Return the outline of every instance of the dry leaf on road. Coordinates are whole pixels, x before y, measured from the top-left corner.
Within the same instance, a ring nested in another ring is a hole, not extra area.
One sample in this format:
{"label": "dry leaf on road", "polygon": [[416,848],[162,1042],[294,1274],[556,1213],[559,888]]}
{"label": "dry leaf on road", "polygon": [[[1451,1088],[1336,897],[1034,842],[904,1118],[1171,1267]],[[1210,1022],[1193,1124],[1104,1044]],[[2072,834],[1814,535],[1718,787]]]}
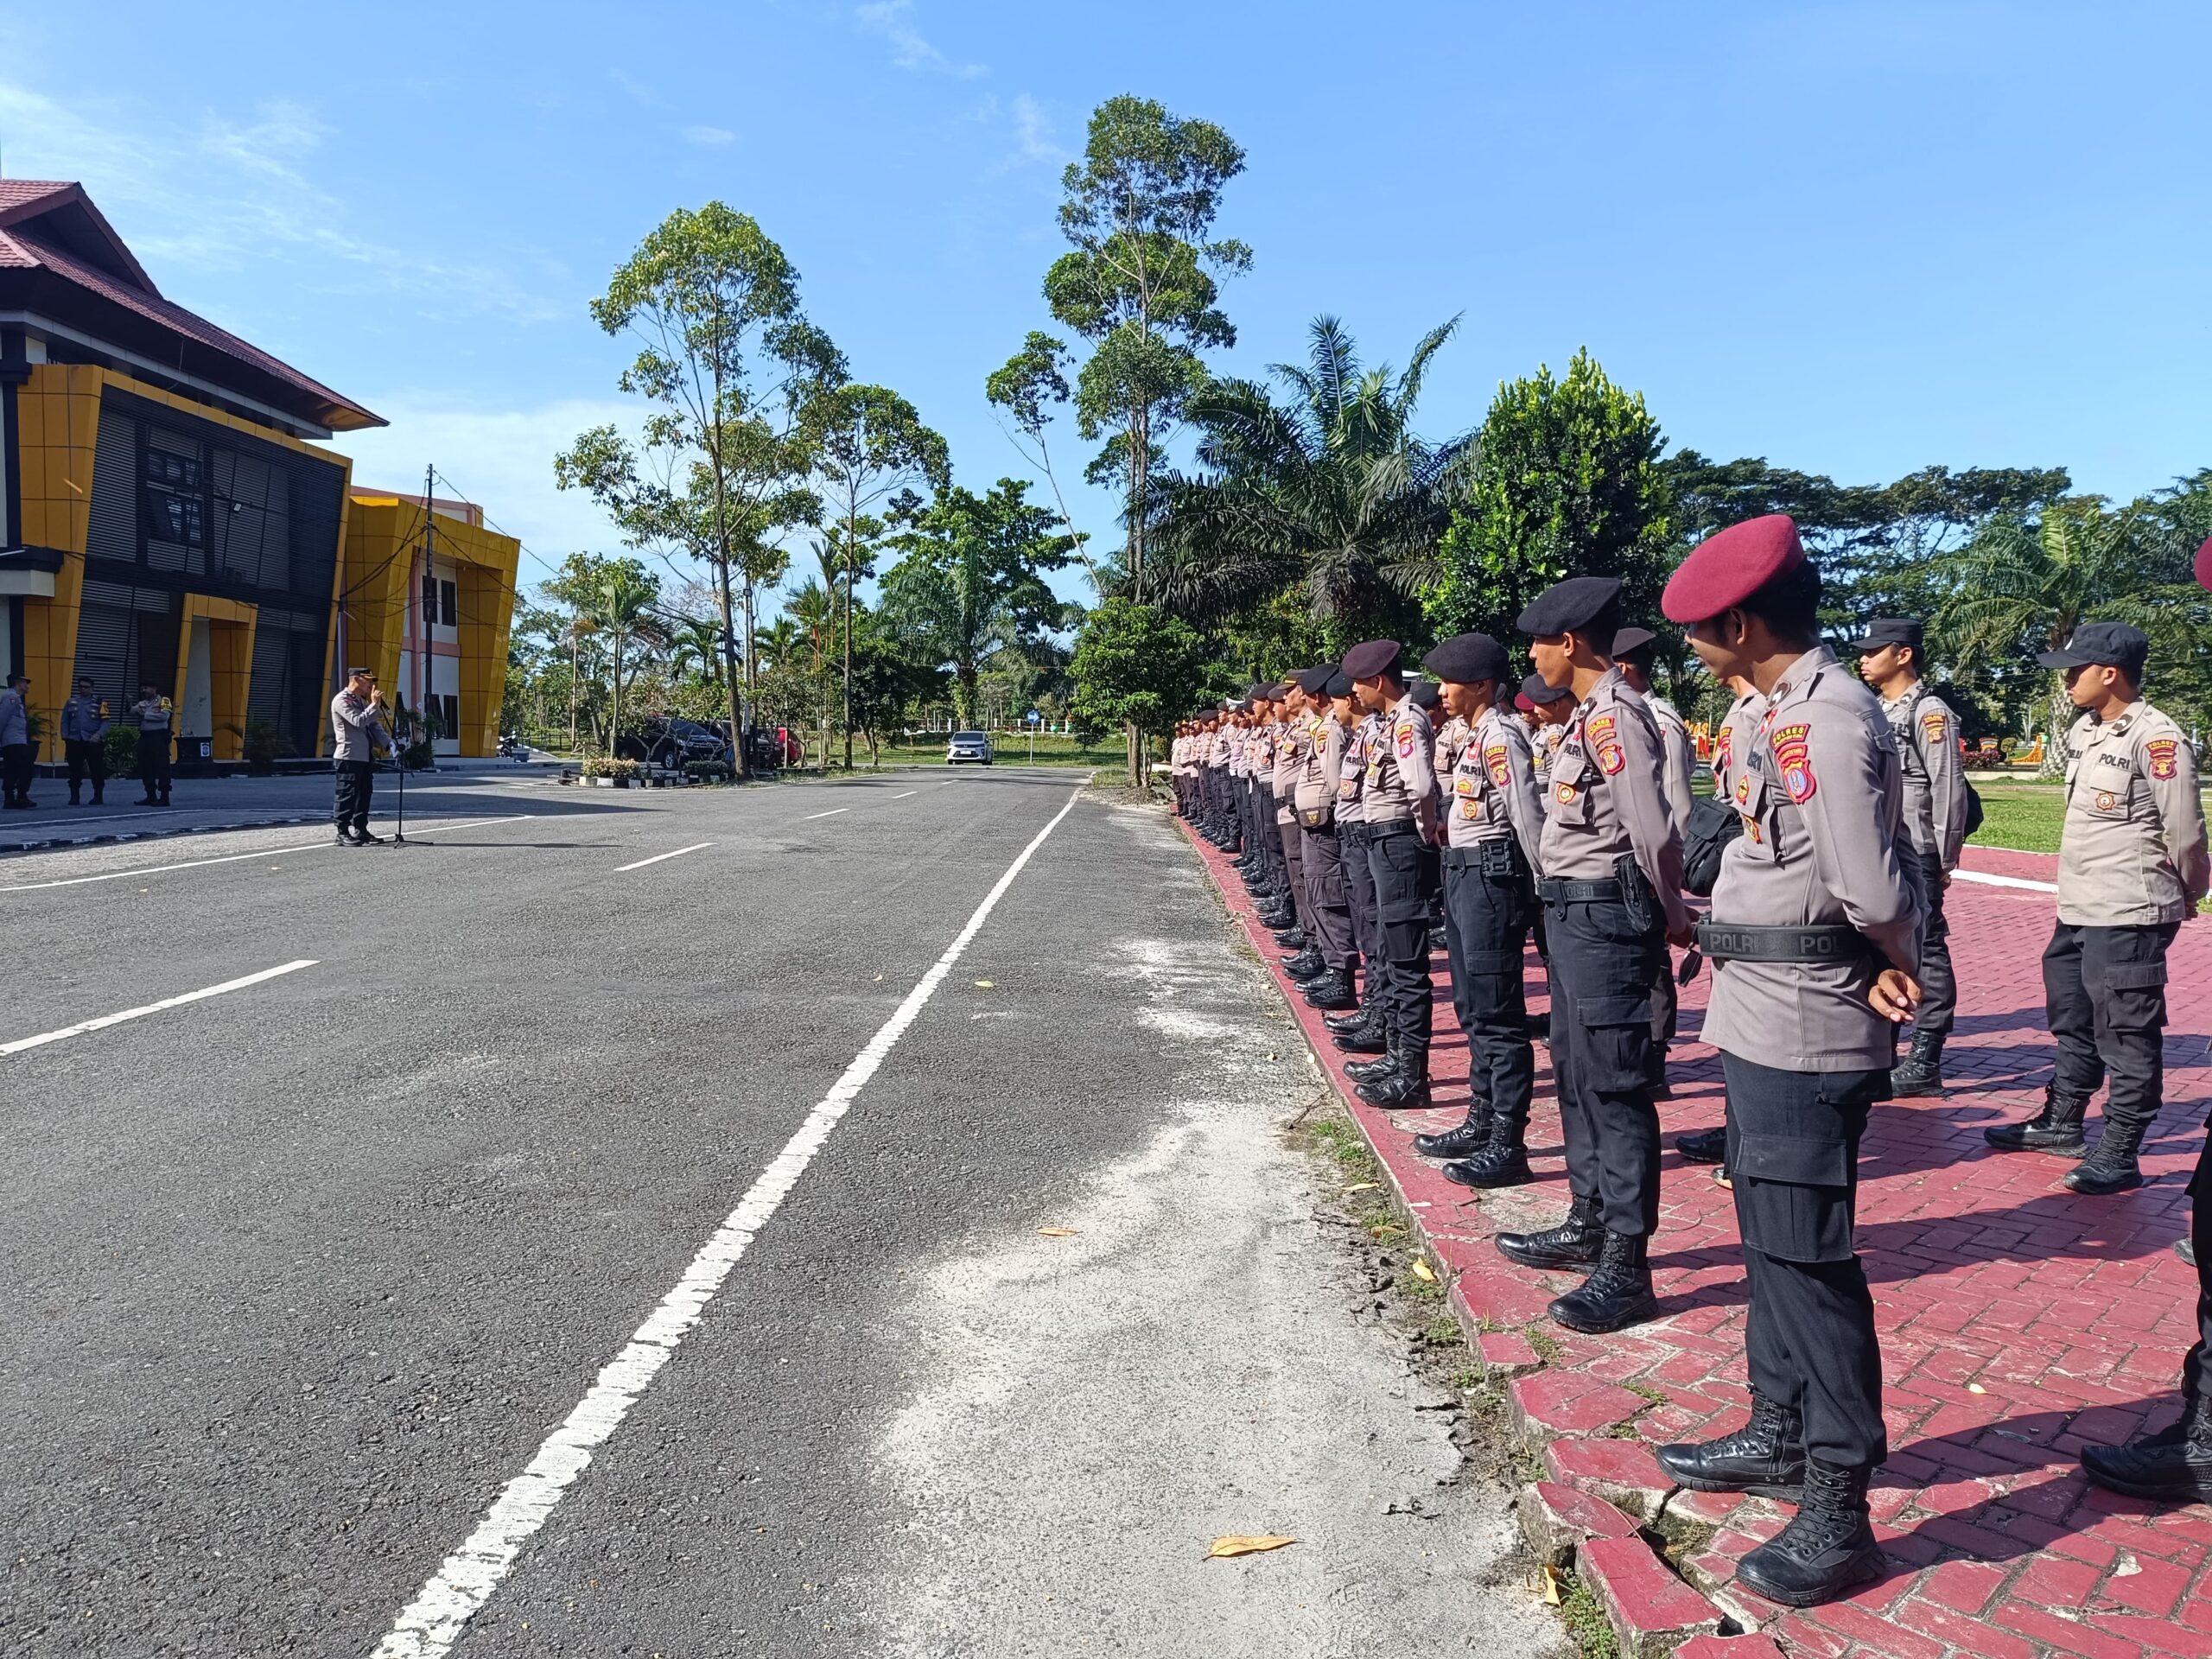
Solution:
{"label": "dry leaf on road", "polygon": [[1063,1226],[1045,1226],[1038,1229],[1039,1234],[1043,1236],[1051,1237],[1062,1237],[1077,1236],[1077,1230]]}
{"label": "dry leaf on road", "polygon": [[1542,1581],[1539,1593],[1545,1605],[1557,1606],[1561,1603],[1559,1575],[1555,1568],[1548,1564],[1544,1567]]}
{"label": "dry leaf on road", "polygon": [[1208,1558],[1228,1558],[1274,1550],[1297,1541],[1294,1537],[1273,1535],[1226,1535],[1215,1538],[1208,1553]]}
{"label": "dry leaf on road", "polygon": [[987,979],[980,979],[974,982],[975,988],[993,988],[994,982]]}
{"label": "dry leaf on road", "polygon": [[1436,1275],[1425,1261],[1416,1260],[1413,1267],[1413,1271],[1417,1277],[1427,1282],[1435,1282]]}

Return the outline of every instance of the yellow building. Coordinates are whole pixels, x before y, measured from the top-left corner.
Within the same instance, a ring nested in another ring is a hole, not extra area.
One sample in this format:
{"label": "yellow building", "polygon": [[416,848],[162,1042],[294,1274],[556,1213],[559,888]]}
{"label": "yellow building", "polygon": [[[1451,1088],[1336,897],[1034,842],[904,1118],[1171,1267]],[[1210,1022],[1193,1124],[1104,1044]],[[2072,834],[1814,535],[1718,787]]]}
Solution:
{"label": "yellow building", "polygon": [[150,683],[174,701],[180,760],[237,760],[250,728],[266,730],[281,754],[321,755],[329,748],[327,704],[345,666],[349,629],[394,655],[369,661],[412,708],[424,692],[437,698],[448,753],[490,754],[495,747],[518,543],[486,530],[474,507],[353,490],[349,460],[315,441],[385,423],[365,409],[160,296],[150,278],[77,184],[0,179],[0,670],[30,676],[29,704],[47,730],[40,760],[59,759],[58,710],[81,676],[119,716]]}

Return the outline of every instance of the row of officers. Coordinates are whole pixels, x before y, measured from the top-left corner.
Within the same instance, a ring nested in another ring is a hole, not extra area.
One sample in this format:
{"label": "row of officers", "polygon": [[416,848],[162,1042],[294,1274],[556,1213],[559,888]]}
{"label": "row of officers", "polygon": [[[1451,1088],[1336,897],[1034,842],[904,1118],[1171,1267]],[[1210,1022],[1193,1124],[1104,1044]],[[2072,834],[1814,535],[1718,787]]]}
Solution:
{"label": "row of officers", "polygon": [[[1171,755],[1180,811],[1238,862],[1307,1000],[1323,1009],[1362,1099],[1394,1109],[1431,1104],[1429,915],[1440,895],[1453,1007],[1471,1052],[1465,1121],[1415,1142],[1452,1180],[1478,1189],[1524,1184],[1535,1062],[1525,995],[1529,941],[1549,981],[1549,1030],[1571,1205],[1559,1225],[1495,1239],[1516,1262],[1585,1275],[1548,1312],[1570,1330],[1608,1332],[1656,1316],[1648,1250],[1661,1214],[1658,1112],[1678,985],[1713,965],[1703,1039],[1721,1051],[1727,1109],[1717,1147],[1688,1139],[1686,1153],[1726,1163],[1745,1250],[1751,1419],[1738,1433],[1659,1452],[1681,1485],[1779,1497],[1800,1505],[1789,1527],[1743,1560],[1738,1576],[1770,1599],[1808,1606],[1879,1575],[1866,1490],[1887,1452],[1873,1304],[1853,1241],[1858,1154],[1871,1106],[1899,1096],[1938,1096],[1956,999],[1942,906],[1972,811],[1955,714],[1921,682],[1922,632],[1910,619],[1874,624],[1852,673],[1819,639],[1820,577],[1789,517],[1775,514],[1709,537],[1670,578],[1661,605],[1707,671],[1738,694],[1714,736],[1710,797],[1694,796],[1691,734],[1649,680],[1655,635],[1625,624],[1618,581],[1580,576],[1551,587],[1516,619],[1535,672],[1518,681],[1498,640],[1462,634],[1427,652],[1416,681],[1395,641],[1373,641],[1183,725]],[[2093,622],[2040,662],[2064,674],[2074,704],[2056,931],[2044,965],[2058,1068],[2038,1116],[1988,1131],[1993,1147],[2075,1156],[2074,1190],[2107,1195],[2142,1183],[2136,1153],[2160,1103],[2166,949],[2212,883],[2194,752],[2176,724],[2141,699],[2148,641],[2134,628]],[[2212,1496],[2212,1278],[2205,1281],[2182,1429],[2084,1455],[2093,1478],[2138,1496]],[[2112,1086],[2095,1148],[2084,1137],[2086,1105],[2108,1077]]]}
{"label": "row of officers", "polygon": [[[90,677],[79,677],[75,693],[62,704],[60,721],[71,806],[84,804],[82,791],[89,779],[92,805],[104,804],[107,771],[105,741],[111,725],[107,707]],[[30,794],[35,766],[36,746],[32,741],[28,705],[30,681],[27,676],[15,671],[0,691],[0,801],[10,810],[29,810],[37,804]],[[154,807],[169,804],[172,774],[170,754],[174,720],[172,703],[150,683],[141,686],[142,697],[128,711],[136,726],[137,771],[145,793],[137,804]]]}

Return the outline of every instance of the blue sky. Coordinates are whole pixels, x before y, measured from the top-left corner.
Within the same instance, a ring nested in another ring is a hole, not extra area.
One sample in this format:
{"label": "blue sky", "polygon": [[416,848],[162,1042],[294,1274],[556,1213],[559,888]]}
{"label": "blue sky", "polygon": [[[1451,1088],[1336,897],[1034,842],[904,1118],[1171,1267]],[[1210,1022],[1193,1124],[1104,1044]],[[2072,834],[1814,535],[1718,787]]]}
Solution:
{"label": "blue sky", "polygon": [[[1024,469],[982,399],[982,380],[1044,316],[1038,281],[1057,252],[1058,175],[1100,99],[1132,91],[1223,124],[1249,154],[1219,223],[1256,252],[1224,300],[1242,338],[1216,366],[1246,374],[1298,353],[1316,313],[1341,315],[1374,360],[1398,360],[1422,330],[1457,312],[1465,321],[1427,384],[1422,425],[1439,436],[1477,423],[1498,381],[1589,346],[1616,379],[1642,390],[1674,442],[1872,482],[1925,465],[2067,465],[2081,486],[2125,497],[2212,461],[2210,307],[2212,160],[2201,67],[2212,58],[2212,9],[2201,4],[1249,4],[748,0],[715,5],[161,6],[0,7],[0,160],[10,175],[81,179],[167,292],[389,416],[391,429],[345,442],[362,480],[411,488],[429,460],[542,556],[613,543],[588,502],[554,490],[550,456],[582,427],[627,415],[613,386],[625,354],[585,312],[604,276],[670,209],[717,197],[756,217],[798,265],[809,311],[845,348],[856,376],[902,390],[951,441],[957,475],[975,486]],[[1076,512],[1110,540],[1112,502],[1094,493]]]}

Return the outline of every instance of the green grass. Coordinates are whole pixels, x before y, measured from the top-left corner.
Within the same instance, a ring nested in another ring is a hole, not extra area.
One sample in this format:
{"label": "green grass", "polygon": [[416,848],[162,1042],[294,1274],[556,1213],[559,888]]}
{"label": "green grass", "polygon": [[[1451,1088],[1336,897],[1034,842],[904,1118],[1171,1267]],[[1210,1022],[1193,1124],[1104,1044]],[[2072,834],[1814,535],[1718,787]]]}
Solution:
{"label": "green grass", "polygon": [[[1118,741],[1101,747],[1083,747],[1070,734],[1048,733],[1035,736],[1033,765],[1076,767],[1122,768],[1126,765],[1126,751]],[[885,765],[945,765],[946,741],[943,734],[931,738],[885,743],[880,756]],[[1024,733],[993,733],[992,737],[995,762],[1004,765],[1030,765],[1033,741]],[[855,746],[855,761],[861,767],[866,765],[864,746]]]}
{"label": "green grass", "polygon": [[[1969,845],[2026,852],[2056,854],[2065,805],[2063,786],[2056,783],[2008,782],[1976,783],[1975,787],[1983,802],[1985,821]],[[2212,798],[2208,798],[2208,810],[2212,810]]]}
{"label": "green grass", "polygon": [[1574,1575],[1563,1573],[1560,1576],[1561,1603],[1559,1610],[1570,1637],[1585,1659],[1616,1659],[1617,1647],[1612,1629],[1603,1610],[1590,1590]]}

